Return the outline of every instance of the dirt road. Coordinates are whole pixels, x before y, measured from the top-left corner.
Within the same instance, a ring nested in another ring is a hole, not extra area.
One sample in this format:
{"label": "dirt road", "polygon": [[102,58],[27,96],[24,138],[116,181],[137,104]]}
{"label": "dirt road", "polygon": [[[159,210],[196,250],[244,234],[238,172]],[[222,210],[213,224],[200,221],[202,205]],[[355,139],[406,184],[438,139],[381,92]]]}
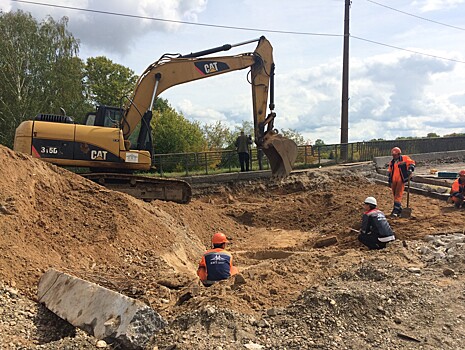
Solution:
{"label": "dirt road", "polygon": [[[153,348],[165,349],[461,349],[465,346],[464,317],[464,249],[463,226],[465,211],[456,211],[442,201],[411,194],[412,218],[390,220],[398,239],[385,250],[374,253],[361,247],[350,228],[358,228],[362,212],[362,200],[368,196],[376,196],[381,210],[390,213],[392,199],[388,188],[377,185],[350,168],[332,168],[311,170],[291,176],[283,182],[251,181],[219,187],[207,195],[200,195],[188,205],[159,202],[145,203],[124,194],[110,191],[69,172],[0,147],[0,203],[4,208],[0,220],[0,349],[29,349],[94,348],[97,340],[65,324],[34,301],[39,277],[48,269],[53,267],[146,302],[171,323],[155,338]],[[230,248],[243,278],[222,282],[208,289],[200,286],[195,274],[198,262],[212,235],[216,231],[223,231],[233,242]],[[315,248],[315,242],[334,235],[338,242],[327,247]]]}

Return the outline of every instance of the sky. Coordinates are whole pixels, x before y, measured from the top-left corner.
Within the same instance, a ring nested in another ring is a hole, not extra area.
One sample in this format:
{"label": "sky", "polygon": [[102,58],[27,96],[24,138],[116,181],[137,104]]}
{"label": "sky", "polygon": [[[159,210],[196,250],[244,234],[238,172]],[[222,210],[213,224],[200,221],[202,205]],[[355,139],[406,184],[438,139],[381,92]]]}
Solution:
{"label": "sky", "polygon": [[[102,55],[133,70],[135,74],[140,74],[165,53],[190,53],[228,44],[235,44],[265,35],[272,45],[275,65],[275,128],[298,131],[311,145],[319,138],[327,144],[340,143],[344,15],[344,0],[128,0],[50,0],[22,1],[0,0],[0,9],[4,12],[20,9],[30,13],[41,22],[48,14],[57,20],[66,15],[69,19],[69,31],[80,40],[80,58],[85,59]],[[349,143],[381,138],[388,139],[404,136],[424,137],[429,133],[446,134],[465,133],[465,0],[352,0],[350,11],[349,72]],[[245,69],[170,88],[160,95],[189,120],[207,124],[222,123],[233,129],[242,125],[243,120],[253,122],[251,90]],[[229,55],[251,52],[256,48],[254,43],[215,55]],[[56,5],[91,10],[85,11],[39,4]]]}

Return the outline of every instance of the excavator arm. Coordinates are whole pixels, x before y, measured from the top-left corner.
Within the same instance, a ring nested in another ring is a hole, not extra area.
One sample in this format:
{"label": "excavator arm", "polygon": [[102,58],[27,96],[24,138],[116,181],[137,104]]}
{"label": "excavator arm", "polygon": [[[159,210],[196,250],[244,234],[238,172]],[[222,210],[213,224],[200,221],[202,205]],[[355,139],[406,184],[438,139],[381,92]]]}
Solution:
{"label": "excavator arm", "polygon": [[[16,129],[14,150],[61,166],[90,168],[92,173],[82,175],[109,188],[127,193],[144,200],[158,199],[183,203],[189,202],[191,195],[191,188],[188,183],[178,179],[165,179],[132,175],[133,171],[150,169],[152,162],[152,150],[150,125],[154,101],[163,91],[173,86],[250,67],[250,81],[252,89],[255,142],[268,158],[274,176],[283,177],[289,174],[297,154],[297,147],[294,142],[279,135],[273,126],[274,118],[273,84],[274,68],[271,44],[263,36],[259,39],[235,45],[228,45],[187,55],[165,55],[146,69],[139,79],[132,96],[124,110],[115,107],[99,106],[96,111],[88,114],[84,124],[78,124],[69,116],[39,113],[33,120],[23,121]],[[255,41],[259,42],[254,52],[222,57],[205,57],[211,54]],[[269,93],[270,95],[270,112],[266,114]],[[138,142],[132,150],[130,141]]]}
{"label": "excavator arm", "polygon": [[[156,98],[164,91],[173,86],[234,71],[250,68],[250,81],[252,88],[253,111],[255,142],[264,152],[269,159],[273,175],[280,177],[286,176],[290,173],[297,154],[297,147],[294,142],[279,135],[274,129],[274,103],[273,99],[274,67],[271,44],[263,35],[261,38],[233,45],[224,45],[220,47],[186,55],[164,55],[157,61],[149,66],[140,77],[122,119],[121,126],[125,141],[129,138],[136,128],[140,121],[144,118],[146,123],[150,123],[151,113]],[[210,54],[228,50],[233,47],[255,42],[259,42],[253,53],[244,53],[233,56],[211,57],[204,57]],[[270,106],[270,113],[266,115],[268,96],[271,90]]]}

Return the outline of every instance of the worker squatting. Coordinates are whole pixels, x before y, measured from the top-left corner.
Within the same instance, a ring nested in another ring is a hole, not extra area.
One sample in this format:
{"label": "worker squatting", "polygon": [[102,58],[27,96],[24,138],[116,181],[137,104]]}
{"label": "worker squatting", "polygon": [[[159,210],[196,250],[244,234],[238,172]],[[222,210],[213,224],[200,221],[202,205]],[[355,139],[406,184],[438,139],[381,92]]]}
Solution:
{"label": "worker squatting", "polygon": [[[204,286],[210,286],[218,281],[225,280],[238,273],[238,269],[233,264],[233,258],[231,253],[226,250],[226,245],[230,242],[224,233],[218,232],[212,236],[212,248],[206,251],[203,255],[199,264],[197,273]],[[363,201],[364,209],[360,231],[357,239],[364,245],[370,249],[382,249],[386,247],[388,243],[395,240],[395,235],[389,224],[384,213],[378,209],[376,198],[370,196]],[[390,217],[397,217],[401,216],[403,209],[401,204],[406,183],[410,187],[410,179],[415,168],[415,161],[406,155],[402,155],[400,147],[395,147],[391,150],[392,160],[388,163],[389,179],[389,184],[392,191],[393,199],[393,207]],[[454,204],[457,209],[465,206],[465,170],[459,171],[459,178],[453,183],[449,200]]]}

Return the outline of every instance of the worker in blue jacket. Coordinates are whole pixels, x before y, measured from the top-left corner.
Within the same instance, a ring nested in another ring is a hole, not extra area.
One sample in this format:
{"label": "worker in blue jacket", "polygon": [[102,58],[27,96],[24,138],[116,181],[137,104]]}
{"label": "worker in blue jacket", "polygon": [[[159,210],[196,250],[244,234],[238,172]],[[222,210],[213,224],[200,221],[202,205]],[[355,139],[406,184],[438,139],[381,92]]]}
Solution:
{"label": "worker in blue jacket", "polygon": [[377,208],[377,200],[373,197],[367,197],[364,202],[364,213],[362,219],[362,224],[358,238],[361,243],[362,243],[370,249],[381,249],[385,248],[387,243],[395,240],[395,236],[383,212]]}

